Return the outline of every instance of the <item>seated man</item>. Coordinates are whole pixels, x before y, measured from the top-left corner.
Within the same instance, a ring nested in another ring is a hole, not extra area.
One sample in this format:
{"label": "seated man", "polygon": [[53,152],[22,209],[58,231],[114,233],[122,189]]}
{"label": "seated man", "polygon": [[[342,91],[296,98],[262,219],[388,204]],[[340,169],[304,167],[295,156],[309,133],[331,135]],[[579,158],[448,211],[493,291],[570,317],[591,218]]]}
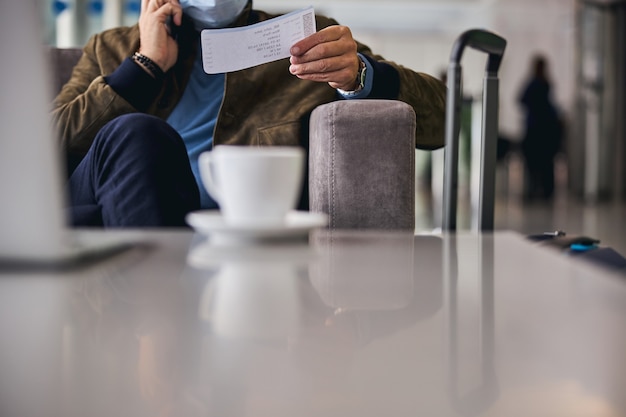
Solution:
{"label": "seated man", "polygon": [[[244,26],[276,17],[252,8],[252,0],[143,0],[138,25],[112,29],[93,36],[86,45],[71,78],[54,101],[53,116],[61,137],[63,148],[71,159],[81,161],[70,174],[69,185],[72,223],[81,226],[183,226],[186,213],[199,208],[217,208],[216,204],[202,187],[198,169],[198,155],[218,144],[307,146],[309,114],[319,105],[342,99],[378,98],[402,100],[412,105],[417,115],[417,147],[431,149],[443,146],[445,86],[433,77],[412,71],[375,55],[365,45],[355,42],[349,29],[326,17],[316,16],[317,32],[293,45],[290,58],[231,73],[210,75],[203,72],[199,32],[203,29]],[[299,208],[305,210],[308,203],[304,195]]]}

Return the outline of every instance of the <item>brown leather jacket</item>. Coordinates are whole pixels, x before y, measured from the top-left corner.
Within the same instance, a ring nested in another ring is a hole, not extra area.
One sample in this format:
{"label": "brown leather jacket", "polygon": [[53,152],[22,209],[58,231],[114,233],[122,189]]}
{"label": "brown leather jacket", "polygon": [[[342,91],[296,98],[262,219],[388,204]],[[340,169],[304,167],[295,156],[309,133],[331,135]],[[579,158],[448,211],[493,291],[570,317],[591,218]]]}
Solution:
{"label": "brown leather jacket", "polygon": [[[225,78],[225,91],[214,134],[214,144],[227,144],[296,145],[308,136],[307,127],[308,118],[312,110],[319,105],[341,99],[328,84],[302,80],[290,74],[288,58],[274,62],[227,74]],[[53,118],[57,126],[64,149],[74,155],[85,155],[101,126],[118,116],[139,111],[108,85],[104,77],[114,72],[124,60],[139,49],[139,31],[136,25],[108,30],[92,37],[83,49],[83,55],[74,70],[71,78],[53,102]],[[358,43],[359,52],[391,65],[400,73],[400,91],[397,99],[407,102],[414,108],[417,118],[417,148],[431,149],[443,146],[444,137],[445,86],[433,77],[407,69],[373,54],[367,46]],[[189,21],[185,21],[179,32],[179,58],[176,65],[167,73],[159,92],[145,112],[166,119],[180,100],[192,68],[198,43],[198,36]],[[244,14],[235,25],[240,26],[276,17],[260,11],[252,11],[250,2]],[[317,16],[317,30],[338,23],[334,20]]]}

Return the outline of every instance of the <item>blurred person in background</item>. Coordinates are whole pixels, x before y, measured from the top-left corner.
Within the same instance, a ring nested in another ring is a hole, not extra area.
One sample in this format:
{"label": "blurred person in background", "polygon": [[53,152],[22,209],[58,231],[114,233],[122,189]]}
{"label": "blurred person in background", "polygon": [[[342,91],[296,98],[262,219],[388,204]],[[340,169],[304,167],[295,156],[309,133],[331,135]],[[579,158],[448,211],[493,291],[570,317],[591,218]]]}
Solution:
{"label": "blurred person in background", "polygon": [[552,199],[555,187],[554,172],[554,159],[561,147],[562,142],[563,130],[560,116],[551,96],[551,82],[548,72],[548,63],[546,57],[542,55],[535,55],[531,62],[530,75],[519,97],[519,102],[525,111],[525,120],[524,131],[521,146],[526,168],[526,176],[524,196],[527,201],[539,198],[546,200]]}

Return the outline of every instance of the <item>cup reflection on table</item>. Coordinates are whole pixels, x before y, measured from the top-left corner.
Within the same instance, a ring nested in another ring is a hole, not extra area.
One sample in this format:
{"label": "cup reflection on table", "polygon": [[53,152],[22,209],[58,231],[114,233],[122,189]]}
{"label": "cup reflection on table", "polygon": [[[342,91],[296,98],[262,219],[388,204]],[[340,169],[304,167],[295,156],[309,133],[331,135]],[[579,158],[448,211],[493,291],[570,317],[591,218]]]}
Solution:
{"label": "cup reflection on table", "polygon": [[261,244],[237,245],[214,245],[208,240],[193,247],[188,256],[189,264],[201,270],[215,270],[213,277],[207,280],[201,295],[198,313],[200,319],[209,323],[215,336],[230,339],[285,340],[294,332],[298,324],[298,314],[299,286],[308,264],[316,259],[318,253],[304,241],[286,242],[268,242]]}

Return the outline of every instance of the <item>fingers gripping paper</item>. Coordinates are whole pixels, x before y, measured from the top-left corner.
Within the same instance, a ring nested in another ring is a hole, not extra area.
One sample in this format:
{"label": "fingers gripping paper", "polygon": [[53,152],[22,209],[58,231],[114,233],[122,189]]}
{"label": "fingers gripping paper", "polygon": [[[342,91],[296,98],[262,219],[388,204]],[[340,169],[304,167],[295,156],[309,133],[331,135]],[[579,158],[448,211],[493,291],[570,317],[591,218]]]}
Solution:
{"label": "fingers gripping paper", "polygon": [[245,27],[221,29],[206,29],[201,32],[203,68],[206,73],[211,74],[237,71],[285,58],[290,56],[290,47],[295,43],[316,32],[314,9],[310,7],[266,21]]}

